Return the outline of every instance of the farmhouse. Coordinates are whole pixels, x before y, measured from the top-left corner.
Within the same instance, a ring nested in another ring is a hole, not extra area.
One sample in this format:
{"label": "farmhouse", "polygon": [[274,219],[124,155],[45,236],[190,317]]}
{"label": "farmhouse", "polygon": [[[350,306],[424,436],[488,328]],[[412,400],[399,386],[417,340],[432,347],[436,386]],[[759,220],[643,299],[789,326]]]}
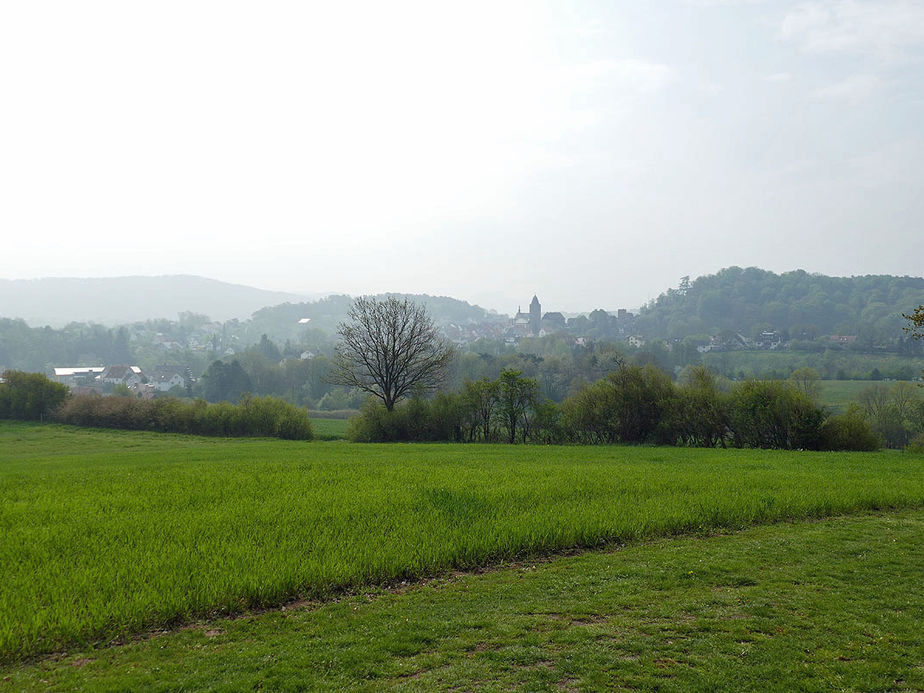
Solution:
{"label": "farmhouse", "polygon": [[115,365],[111,366],[107,366],[98,377],[100,383],[114,385],[123,384],[130,388],[134,387],[142,383],[144,376],[140,367],[127,365]]}
{"label": "farmhouse", "polygon": [[154,369],[149,377],[149,387],[154,390],[161,392],[166,392],[175,387],[186,387],[190,380],[188,369],[184,366],[166,365],[161,365]]}

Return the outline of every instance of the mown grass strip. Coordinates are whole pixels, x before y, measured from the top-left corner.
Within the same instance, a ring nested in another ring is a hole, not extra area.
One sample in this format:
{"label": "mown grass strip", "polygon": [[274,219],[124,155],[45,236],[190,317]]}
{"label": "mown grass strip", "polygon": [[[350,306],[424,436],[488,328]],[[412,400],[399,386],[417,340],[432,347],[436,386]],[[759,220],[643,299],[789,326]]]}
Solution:
{"label": "mown grass strip", "polygon": [[553,550],[788,519],[924,505],[924,466],[921,458],[892,452],[856,454],[642,448],[413,445],[360,445],[259,440],[223,440],[139,433],[90,431],[51,426],[2,424],[0,434],[0,657],[9,660],[190,621],[207,614],[278,604],[299,595],[316,599],[352,587],[430,575]]}
{"label": "mown grass strip", "polygon": [[297,607],[235,619],[219,619],[119,646],[77,652],[0,672],[13,689],[68,690],[551,690],[712,690],[751,691],[924,690],[924,652],[919,619],[924,607],[920,579],[924,566],[919,540],[924,533],[924,512],[919,510],[752,528],[733,535],[674,538],[544,562],[527,562],[479,575],[459,575],[398,591],[373,591],[330,603]]}

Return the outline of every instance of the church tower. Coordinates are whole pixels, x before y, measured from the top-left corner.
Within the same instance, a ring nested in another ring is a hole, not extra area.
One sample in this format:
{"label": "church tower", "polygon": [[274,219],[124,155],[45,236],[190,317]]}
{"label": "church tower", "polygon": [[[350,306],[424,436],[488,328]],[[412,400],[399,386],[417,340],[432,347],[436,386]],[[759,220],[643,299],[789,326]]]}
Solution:
{"label": "church tower", "polygon": [[536,295],[534,295],[530,304],[529,310],[530,320],[530,331],[534,336],[538,336],[540,331],[541,313],[541,306]]}

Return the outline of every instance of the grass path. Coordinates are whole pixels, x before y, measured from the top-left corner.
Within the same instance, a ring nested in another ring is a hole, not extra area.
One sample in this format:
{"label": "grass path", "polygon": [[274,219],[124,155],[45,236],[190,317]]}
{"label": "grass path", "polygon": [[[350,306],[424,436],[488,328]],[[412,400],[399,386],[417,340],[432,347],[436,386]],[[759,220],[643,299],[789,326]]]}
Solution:
{"label": "grass path", "polygon": [[544,561],[521,563],[482,574],[455,576],[397,590],[375,590],[323,604],[309,604],[233,619],[218,619],[118,646],[70,653],[31,664],[0,669],[0,690],[449,690],[722,690],[735,691],[924,690],[924,642],[920,631],[924,605],[921,577],[924,572],[924,509],[757,527],[732,534],[675,538]]}

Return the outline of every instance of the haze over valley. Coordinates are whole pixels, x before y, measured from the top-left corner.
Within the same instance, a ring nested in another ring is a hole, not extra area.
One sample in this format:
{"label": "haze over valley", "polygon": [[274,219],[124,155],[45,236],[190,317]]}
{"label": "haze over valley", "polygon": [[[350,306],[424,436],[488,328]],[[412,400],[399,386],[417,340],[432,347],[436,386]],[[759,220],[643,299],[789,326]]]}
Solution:
{"label": "haze over valley", "polygon": [[924,0],[347,0],[302,2],[44,0],[0,5],[0,690],[663,691],[924,690],[921,620],[924,602]]}

